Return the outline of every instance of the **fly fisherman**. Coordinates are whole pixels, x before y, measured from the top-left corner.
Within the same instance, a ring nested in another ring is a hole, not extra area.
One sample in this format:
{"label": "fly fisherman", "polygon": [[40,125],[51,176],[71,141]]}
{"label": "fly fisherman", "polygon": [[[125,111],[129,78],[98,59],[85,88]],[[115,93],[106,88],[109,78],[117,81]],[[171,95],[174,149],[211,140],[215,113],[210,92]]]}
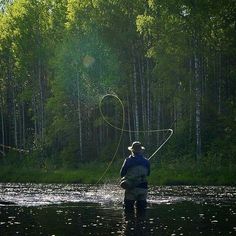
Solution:
{"label": "fly fisherman", "polygon": [[143,153],[144,148],[139,141],[132,142],[132,146],[128,147],[128,150],[131,151],[131,155],[127,158],[126,158],[120,171],[121,179],[121,184],[120,182],[121,187],[125,189],[124,203],[124,207],[126,212],[130,212],[134,211],[134,204],[136,204],[137,213],[142,213],[145,209],[147,205],[147,199],[148,185],[147,178],[150,174],[150,163],[148,159],[144,158]]}

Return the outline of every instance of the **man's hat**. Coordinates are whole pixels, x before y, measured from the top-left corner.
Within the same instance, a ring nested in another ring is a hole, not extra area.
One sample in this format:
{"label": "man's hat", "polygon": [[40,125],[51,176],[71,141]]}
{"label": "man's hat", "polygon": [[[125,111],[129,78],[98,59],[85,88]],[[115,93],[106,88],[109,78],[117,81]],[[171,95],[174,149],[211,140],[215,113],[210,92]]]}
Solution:
{"label": "man's hat", "polygon": [[141,144],[139,141],[136,141],[132,143],[132,145],[128,147],[128,150],[134,152],[138,152],[145,149]]}

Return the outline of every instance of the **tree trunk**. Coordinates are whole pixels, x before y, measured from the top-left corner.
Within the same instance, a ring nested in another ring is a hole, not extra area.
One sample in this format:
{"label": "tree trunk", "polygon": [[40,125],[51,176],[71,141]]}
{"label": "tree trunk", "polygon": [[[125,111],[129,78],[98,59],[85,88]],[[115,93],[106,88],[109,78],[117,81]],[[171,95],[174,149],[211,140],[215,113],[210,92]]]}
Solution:
{"label": "tree trunk", "polygon": [[[201,156],[201,87],[199,71],[200,71],[199,64],[199,59],[197,54],[195,51],[194,56],[194,69],[195,87],[195,118],[196,136],[196,155],[197,161]],[[196,47],[197,50],[197,45],[195,45]]]}
{"label": "tree trunk", "polygon": [[138,134],[139,129],[139,125],[138,108],[138,101],[137,97],[138,99],[137,86],[137,77],[136,64],[135,57],[133,54],[133,83],[134,95],[133,93],[134,101],[134,115],[135,129],[137,132],[135,134],[135,139],[138,140],[139,138],[139,132]]}
{"label": "tree trunk", "polygon": [[18,132],[17,128],[18,130],[17,123],[17,117],[16,104],[15,93],[15,89],[13,86],[13,112],[14,128],[14,144],[16,148],[18,145]]}
{"label": "tree trunk", "polygon": [[147,59],[147,77],[146,90],[147,96],[146,94],[146,99],[147,115],[147,130],[151,129],[150,128],[150,119],[151,121],[150,117],[151,119],[150,114],[150,80],[149,75],[150,73],[149,62]]}
{"label": "tree trunk", "polygon": [[[38,77],[39,87],[40,101],[40,105],[39,103],[40,110],[39,108],[40,112],[40,123],[39,121],[40,126],[39,128],[40,140],[43,140],[43,135],[44,137],[43,133],[44,121],[44,106],[43,89],[42,72],[42,70],[41,59],[38,59]],[[40,45],[39,46],[40,48]]]}
{"label": "tree trunk", "polygon": [[[189,102],[189,143],[191,143],[192,139],[192,104],[193,103]],[[192,79],[190,75],[189,82],[189,97],[192,98]],[[189,71],[190,73],[188,74],[192,75],[192,61],[190,58],[189,65]]]}
{"label": "tree trunk", "polygon": [[23,102],[22,104],[22,145],[25,150],[26,143],[25,140],[25,107]]}
{"label": "tree trunk", "polygon": [[4,119],[4,114],[3,103],[3,99],[1,95],[1,101],[0,105],[2,106],[0,106],[1,112],[1,126],[2,140],[1,139],[2,148],[3,156],[5,153],[5,134]]}
{"label": "tree trunk", "polygon": [[218,80],[218,115],[220,115],[222,110],[222,100],[221,102],[222,98],[222,80],[221,65],[221,53],[220,51],[217,58],[218,60],[218,76],[217,74]]}
{"label": "tree trunk", "polygon": [[[145,84],[143,76],[144,72],[143,63],[143,59],[142,61],[140,57],[139,64],[139,75],[141,87],[141,106],[142,110],[141,108],[142,116],[142,130],[146,130],[146,117],[145,100]],[[145,141],[146,139],[146,132],[145,134]]]}
{"label": "tree trunk", "polygon": [[83,158],[83,150],[82,133],[82,124],[81,111],[80,94],[80,88],[79,77],[79,73],[77,68],[76,66],[77,85],[77,98],[78,98],[77,102],[78,114],[79,130],[79,143],[80,157],[81,161]]}
{"label": "tree trunk", "polygon": [[131,127],[131,117],[129,116],[131,116],[130,112],[131,108],[130,110],[130,104],[129,97],[127,94],[127,103],[128,113],[127,111],[128,115],[127,113],[128,119],[128,127],[129,133],[128,131],[129,137],[129,141],[131,144],[132,140]]}
{"label": "tree trunk", "polygon": [[[160,130],[161,124],[161,103],[160,98],[160,97],[156,99],[158,99],[157,106],[157,129]],[[157,143],[159,143],[160,139],[160,132],[157,132]]]}
{"label": "tree trunk", "polygon": [[33,144],[37,146],[38,144],[38,131],[37,116],[37,111],[36,102],[36,98],[34,94],[32,101],[33,110],[34,118],[34,137]]}

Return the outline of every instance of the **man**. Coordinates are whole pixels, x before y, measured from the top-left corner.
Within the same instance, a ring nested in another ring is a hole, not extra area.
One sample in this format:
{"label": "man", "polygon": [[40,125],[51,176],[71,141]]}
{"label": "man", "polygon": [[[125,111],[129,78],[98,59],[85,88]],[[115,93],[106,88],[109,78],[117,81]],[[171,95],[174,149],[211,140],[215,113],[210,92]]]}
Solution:
{"label": "man", "polygon": [[136,202],[136,208],[138,212],[144,211],[147,205],[147,201],[148,183],[146,177],[150,175],[150,164],[149,160],[143,157],[143,152],[144,148],[139,141],[136,141],[127,149],[131,151],[131,155],[127,158],[126,158],[120,171],[121,178],[121,187],[125,189],[124,206],[126,211],[134,211],[134,205]]}

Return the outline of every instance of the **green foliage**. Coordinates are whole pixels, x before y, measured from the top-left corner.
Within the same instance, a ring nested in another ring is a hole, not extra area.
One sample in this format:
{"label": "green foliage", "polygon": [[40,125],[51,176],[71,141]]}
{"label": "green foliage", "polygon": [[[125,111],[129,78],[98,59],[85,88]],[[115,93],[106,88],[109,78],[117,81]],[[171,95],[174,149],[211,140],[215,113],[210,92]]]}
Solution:
{"label": "green foliage", "polygon": [[222,185],[236,185],[235,178],[235,166],[227,167],[219,165],[219,163],[216,159],[216,157],[210,156],[203,157],[200,162],[196,162],[193,157],[186,156],[181,158],[170,161],[163,161],[152,166],[152,173],[149,179],[150,183],[156,185],[156,184],[161,185]]}
{"label": "green foliage", "polygon": [[[217,165],[213,157],[205,157],[200,163],[196,163],[193,159],[187,157],[177,160],[167,161],[156,164],[152,163],[151,168],[151,174],[148,180],[151,185],[210,185],[214,186],[227,185],[236,186],[235,177],[235,166],[227,167]],[[74,170],[66,169],[49,169],[35,168],[24,166],[1,165],[0,170],[0,182],[24,182],[47,183],[80,183],[95,184],[102,175],[107,165],[107,164],[96,161],[85,164],[80,164],[79,168]],[[122,162],[117,160],[112,166],[110,170],[106,174],[101,182],[117,183],[119,176],[119,172]]]}
{"label": "green foliage", "polygon": [[[87,176],[83,165],[90,161],[107,162],[115,151],[120,131],[108,127],[102,120],[98,105],[102,96],[107,93],[116,93],[123,100],[125,108],[125,128],[143,130],[150,129],[174,128],[174,134],[169,143],[158,153],[162,164],[167,170],[161,169],[155,170],[152,178],[159,177],[159,183],[170,183],[174,181],[190,184],[201,183],[211,183],[215,177],[217,183],[229,183],[233,173],[226,171],[235,169],[236,139],[235,126],[236,108],[235,102],[236,74],[235,66],[236,56],[235,18],[236,8],[235,1],[226,0],[220,1],[151,0],[147,1],[101,0],[88,1],[62,0],[44,0],[38,1],[17,0],[5,1],[1,8],[0,21],[0,143],[12,147],[35,150],[26,156],[6,151],[8,156],[4,160],[6,166],[20,167],[25,176],[25,169],[36,169],[35,180],[47,170],[52,170],[44,181],[57,177],[60,181],[73,179],[79,177],[72,170],[71,174],[52,172],[59,168],[72,169],[79,168],[82,181],[94,182],[96,178]],[[111,99],[103,105],[102,109],[112,124],[120,127],[122,123],[121,105]],[[139,134],[141,141],[152,150],[162,141],[165,135],[161,133]],[[193,157],[196,153],[197,139],[196,125],[197,108],[200,112],[201,145],[202,157],[199,163],[195,163]],[[128,146],[130,141],[138,136],[132,133],[124,133],[123,146]],[[123,155],[124,147],[119,150],[118,157]],[[187,166],[181,167],[183,156]],[[172,164],[179,172],[172,170]],[[10,169],[4,171],[12,173]],[[17,175],[15,180],[21,178]],[[155,179],[150,180],[155,183]]]}

